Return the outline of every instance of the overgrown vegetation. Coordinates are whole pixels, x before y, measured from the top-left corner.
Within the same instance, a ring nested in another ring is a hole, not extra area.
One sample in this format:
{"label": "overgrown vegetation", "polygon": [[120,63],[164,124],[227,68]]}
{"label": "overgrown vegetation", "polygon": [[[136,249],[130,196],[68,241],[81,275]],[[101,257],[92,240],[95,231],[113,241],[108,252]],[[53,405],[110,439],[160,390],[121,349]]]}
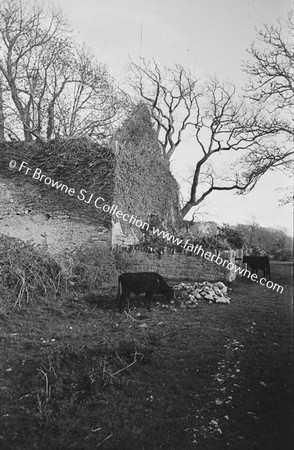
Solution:
{"label": "overgrown vegetation", "polygon": [[[139,247],[145,251],[151,250],[159,254],[163,252],[178,253],[183,252],[183,246],[173,242],[173,239],[168,238],[172,236],[183,244],[184,244],[187,239],[192,246],[200,245],[205,249],[214,251],[218,251],[232,249],[241,249],[244,245],[245,241],[243,235],[237,230],[227,224],[217,227],[217,232],[204,235],[195,236],[188,231],[179,230],[175,227],[171,226],[167,227],[159,217],[155,214],[151,216],[149,223],[150,226],[148,230],[142,230]],[[161,235],[159,236],[153,233],[153,228],[154,228],[167,233],[165,238]]]}
{"label": "overgrown vegetation", "polygon": [[114,284],[117,282],[118,272],[115,263],[115,259],[108,246],[103,247],[90,243],[83,245],[72,253],[70,265],[71,280],[76,290],[88,291],[99,288],[103,284]]}
{"label": "overgrown vegetation", "polygon": [[254,222],[250,225],[238,224],[235,228],[243,237],[246,246],[252,249],[252,254],[258,255],[264,252],[275,260],[287,261],[291,261],[293,257],[293,237],[288,236],[282,229],[275,229],[263,227]]}
{"label": "overgrown vegetation", "polygon": [[293,257],[293,238],[285,233],[282,229],[267,228],[261,226],[255,222],[251,224],[240,224],[232,226],[227,224],[219,226],[214,222],[191,222],[187,224],[189,230],[189,234],[193,236],[197,242],[201,244],[204,248],[218,249],[226,249],[230,248],[235,249],[246,247],[248,253],[255,255],[259,255],[268,254],[273,260],[282,261],[291,261]]}
{"label": "overgrown vegetation", "polygon": [[[164,160],[161,154],[156,134],[153,127],[149,110],[145,104],[141,103],[133,109],[129,117],[124,123],[115,136],[117,144],[117,163],[115,177],[115,197],[117,202],[123,211],[132,214],[141,220],[149,223],[153,215],[157,215],[165,226],[174,224],[177,218],[177,214],[179,189],[178,184],[170,172],[168,163]],[[128,223],[122,222],[121,224],[126,232],[128,229]],[[136,232],[140,230],[135,227],[131,228]]]}
{"label": "overgrown vegetation", "polygon": [[[94,220],[96,224],[102,224],[106,227],[110,227],[111,221],[111,215],[96,208],[91,204],[86,204],[92,193],[94,201],[98,196],[102,196],[108,204],[112,204],[113,200],[114,186],[115,158],[113,151],[109,148],[101,146],[91,140],[85,139],[58,139],[46,142],[20,143],[0,143],[0,173],[4,178],[12,179],[18,184],[25,186],[24,192],[20,189],[19,195],[31,204],[32,209],[37,212],[41,209],[51,213],[60,210],[78,212],[79,216],[85,216],[88,220]],[[31,177],[37,167],[41,172],[56,182],[61,182],[69,188],[75,188],[75,196],[69,196],[64,192],[43,183]],[[9,163],[11,159],[17,160],[17,170],[21,162],[25,161],[32,170],[29,175],[25,175],[25,171],[9,170]],[[78,199],[80,189],[84,189],[84,201]],[[36,196],[36,191],[31,191],[29,184],[39,191],[40,196]]]}
{"label": "overgrown vegetation", "polygon": [[6,303],[13,302],[15,306],[19,306],[41,297],[43,299],[50,300],[66,290],[67,283],[60,266],[52,257],[39,251],[34,244],[26,243],[20,240],[2,235],[0,233],[0,252],[1,256],[0,265],[0,290]]}
{"label": "overgrown vegetation", "polygon": [[99,288],[104,284],[115,284],[118,276],[115,264],[115,259],[107,247],[103,248],[94,244],[86,244],[75,250],[67,261],[60,264],[51,256],[44,252],[37,246],[31,243],[27,243],[17,239],[0,234],[0,293],[6,306],[23,306],[36,301],[41,302],[48,302],[71,291],[88,292]]}

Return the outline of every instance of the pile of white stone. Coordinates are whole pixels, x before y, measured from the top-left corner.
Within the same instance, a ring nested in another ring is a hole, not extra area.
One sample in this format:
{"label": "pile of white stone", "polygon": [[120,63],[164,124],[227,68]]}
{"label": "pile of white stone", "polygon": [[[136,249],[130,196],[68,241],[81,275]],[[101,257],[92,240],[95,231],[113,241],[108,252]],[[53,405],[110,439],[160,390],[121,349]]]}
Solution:
{"label": "pile of white stone", "polygon": [[220,282],[212,283],[206,281],[204,282],[196,282],[193,284],[189,284],[181,283],[177,285],[173,286],[177,299],[181,302],[181,307],[188,307],[193,308],[197,306],[199,302],[204,301],[211,303],[222,304],[230,304],[230,299],[227,294],[227,287],[224,283]]}

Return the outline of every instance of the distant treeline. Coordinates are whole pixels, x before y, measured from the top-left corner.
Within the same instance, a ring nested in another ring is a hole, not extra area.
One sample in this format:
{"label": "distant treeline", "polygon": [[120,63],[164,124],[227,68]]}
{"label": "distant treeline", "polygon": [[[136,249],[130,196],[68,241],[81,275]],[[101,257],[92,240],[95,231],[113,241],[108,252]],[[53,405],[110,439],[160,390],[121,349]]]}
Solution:
{"label": "distant treeline", "polygon": [[259,226],[256,222],[250,225],[239,224],[234,227],[243,237],[247,246],[252,249],[252,253],[257,254],[263,252],[270,256],[272,256],[274,260],[289,261],[293,259],[293,237],[288,236],[284,231],[272,228],[267,228]]}

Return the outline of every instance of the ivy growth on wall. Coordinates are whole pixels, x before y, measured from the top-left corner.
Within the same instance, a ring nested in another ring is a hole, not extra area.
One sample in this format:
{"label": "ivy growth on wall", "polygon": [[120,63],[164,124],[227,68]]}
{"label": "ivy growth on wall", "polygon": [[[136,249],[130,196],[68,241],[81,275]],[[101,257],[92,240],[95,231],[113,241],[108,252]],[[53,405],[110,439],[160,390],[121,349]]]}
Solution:
{"label": "ivy growth on wall", "polygon": [[[162,158],[156,134],[152,124],[151,117],[147,106],[143,103],[139,103],[134,109],[132,113],[122,126],[116,136],[117,160],[115,176],[115,197],[117,202],[123,211],[132,214],[145,222],[149,222],[152,215],[159,217],[162,224],[168,226],[176,221],[178,204],[178,186],[176,181],[169,170],[169,163]],[[127,230],[127,224],[122,223],[123,228]]]}
{"label": "ivy growth on wall", "polygon": [[[86,202],[93,192],[93,200],[101,195],[109,203],[113,203],[115,166],[115,155],[111,149],[103,147],[92,141],[84,139],[57,139],[46,142],[36,142],[30,143],[20,142],[0,143],[0,176],[7,179],[11,179],[18,183],[24,196],[29,193],[30,187],[27,182],[38,188],[40,194],[35,200],[34,210],[36,211],[40,208],[44,209],[44,203],[51,211],[60,210],[71,211],[86,217],[92,222],[99,223],[109,227],[111,223],[110,214],[102,212]],[[24,171],[19,173],[18,168],[22,161],[26,161],[33,170],[39,168],[47,176],[53,180],[62,182],[70,188],[75,188],[76,195],[71,197],[63,192],[39,182],[31,176],[26,176]],[[77,197],[81,189],[86,190],[84,201],[79,201]],[[14,170],[9,169],[9,162],[13,158],[18,164]]]}

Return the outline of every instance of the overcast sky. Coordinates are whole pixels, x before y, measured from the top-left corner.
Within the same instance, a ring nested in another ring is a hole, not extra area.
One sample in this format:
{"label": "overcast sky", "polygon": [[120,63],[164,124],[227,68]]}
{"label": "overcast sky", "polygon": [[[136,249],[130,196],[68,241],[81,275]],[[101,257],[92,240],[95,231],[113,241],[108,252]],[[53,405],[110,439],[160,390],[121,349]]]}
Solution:
{"label": "overcast sky", "polygon": [[[241,70],[242,59],[246,59],[246,49],[256,36],[255,28],[261,29],[262,25],[274,23],[278,18],[285,18],[294,1],[288,0],[131,0],[57,0],[55,3],[60,5],[65,13],[74,32],[80,41],[85,42],[92,50],[98,60],[106,64],[114,77],[122,83],[126,75],[129,56],[135,59],[140,55],[149,59],[154,58],[165,65],[180,64],[195,74],[215,74],[220,80],[229,80],[240,86],[244,85],[245,77]],[[284,228],[292,235],[292,205],[278,207],[278,200],[281,196],[280,189],[291,183],[280,173],[270,173],[261,180],[252,193],[242,197],[228,193],[217,193],[212,195],[206,203],[207,220],[230,223],[250,223],[254,220],[262,226]],[[195,158],[195,151],[183,142],[183,148],[176,152],[172,167],[179,181]]]}

